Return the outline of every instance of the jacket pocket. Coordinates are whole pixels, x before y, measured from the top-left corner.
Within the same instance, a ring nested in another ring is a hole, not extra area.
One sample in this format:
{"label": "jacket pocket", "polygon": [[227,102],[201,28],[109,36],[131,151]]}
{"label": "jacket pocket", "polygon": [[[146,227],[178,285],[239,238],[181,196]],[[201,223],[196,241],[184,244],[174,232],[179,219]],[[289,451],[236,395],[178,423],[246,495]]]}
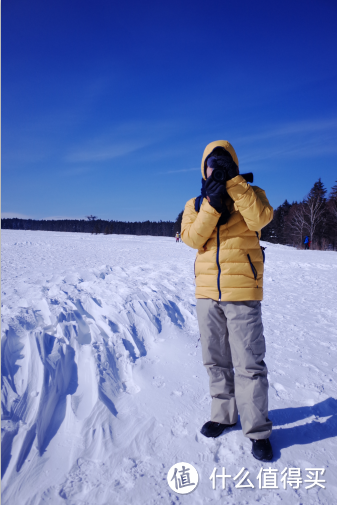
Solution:
{"label": "jacket pocket", "polygon": [[247,254],[248,261],[249,261],[252,272],[256,283],[256,287],[258,288],[257,275],[257,271],[253,263],[252,262],[249,254]]}

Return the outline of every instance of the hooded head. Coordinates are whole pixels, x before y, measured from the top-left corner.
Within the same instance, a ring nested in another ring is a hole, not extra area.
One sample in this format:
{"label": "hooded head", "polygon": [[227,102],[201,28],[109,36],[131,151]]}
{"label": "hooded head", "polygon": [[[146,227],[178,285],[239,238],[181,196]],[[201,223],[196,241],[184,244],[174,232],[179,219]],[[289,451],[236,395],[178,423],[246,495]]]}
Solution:
{"label": "hooded head", "polygon": [[201,164],[201,171],[203,179],[206,180],[206,160],[213,151],[217,148],[221,148],[225,150],[231,157],[238,167],[239,167],[239,162],[235,151],[231,144],[228,141],[224,140],[220,140],[218,141],[214,141],[207,145],[204,151]]}

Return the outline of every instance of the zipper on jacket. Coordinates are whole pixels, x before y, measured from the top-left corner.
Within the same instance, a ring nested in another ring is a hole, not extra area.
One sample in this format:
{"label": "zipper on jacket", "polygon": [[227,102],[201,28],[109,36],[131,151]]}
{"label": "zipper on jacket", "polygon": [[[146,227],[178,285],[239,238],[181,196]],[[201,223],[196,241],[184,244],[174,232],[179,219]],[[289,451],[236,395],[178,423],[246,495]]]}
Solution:
{"label": "zipper on jacket", "polygon": [[217,281],[219,296],[219,302],[221,301],[221,297],[220,280],[221,270],[219,260],[220,241],[219,230],[220,232],[220,227],[218,224],[217,229],[217,253],[216,258],[218,269],[218,276]]}
{"label": "zipper on jacket", "polygon": [[255,267],[252,262],[249,254],[247,254],[248,259],[251,267],[252,273],[253,271],[254,278],[256,282],[256,286],[258,289],[257,275],[257,271]]}
{"label": "zipper on jacket", "polygon": [[[265,263],[265,252],[264,252],[266,248],[266,247],[261,246],[260,243],[260,241],[259,243],[261,250],[263,259],[263,263]],[[258,239],[258,241],[260,240],[259,235],[259,234],[257,231],[255,232]]]}
{"label": "zipper on jacket", "polygon": [[264,252],[266,248],[267,247],[260,246],[262,253],[263,259],[263,263],[265,263],[265,252]]}

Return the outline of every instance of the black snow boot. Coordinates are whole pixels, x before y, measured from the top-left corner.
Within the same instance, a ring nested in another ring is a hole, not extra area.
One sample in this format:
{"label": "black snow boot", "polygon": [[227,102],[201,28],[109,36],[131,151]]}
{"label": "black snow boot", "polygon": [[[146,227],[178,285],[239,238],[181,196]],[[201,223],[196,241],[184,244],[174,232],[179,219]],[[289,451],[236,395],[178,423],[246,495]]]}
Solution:
{"label": "black snow boot", "polygon": [[200,432],[202,434],[206,437],[211,437],[215,438],[217,437],[227,428],[235,426],[236,423],[232,424],[223,424],[210,421],[207,421],[203,426]]}
{"label": "black snow boot", "polygon": [[256,440],[252,439],[252,453],[254,457],[258,460],[266,462],[271,460],[273,457],[273,453],[271,444],[269,440],[270,439],[264,439]]}

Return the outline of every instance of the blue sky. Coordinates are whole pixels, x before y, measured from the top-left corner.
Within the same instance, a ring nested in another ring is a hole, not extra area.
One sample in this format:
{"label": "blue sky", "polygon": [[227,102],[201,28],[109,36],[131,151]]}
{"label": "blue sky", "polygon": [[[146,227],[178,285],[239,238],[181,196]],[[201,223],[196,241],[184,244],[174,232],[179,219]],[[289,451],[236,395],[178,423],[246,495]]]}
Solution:
{"label": "blue sky", "polygon": [[132,2],[72,0],[3,0],[2,5],[2,216],[25,216],[33,218],[82,218],[91,213],[101,218],[127,221],[174,220],[189,199],[200,193],[200,161],[205,146],[213,140],[226,139],[232,143],[238,154],[241,172],[253,171],[256,185],[264,188],[271,203],[275,208],[285,200],[301,200],[320,176],[329,191],[337,179],[337,61],[336,40],[337,6],[336,0],[262,1],[162,1]]}

